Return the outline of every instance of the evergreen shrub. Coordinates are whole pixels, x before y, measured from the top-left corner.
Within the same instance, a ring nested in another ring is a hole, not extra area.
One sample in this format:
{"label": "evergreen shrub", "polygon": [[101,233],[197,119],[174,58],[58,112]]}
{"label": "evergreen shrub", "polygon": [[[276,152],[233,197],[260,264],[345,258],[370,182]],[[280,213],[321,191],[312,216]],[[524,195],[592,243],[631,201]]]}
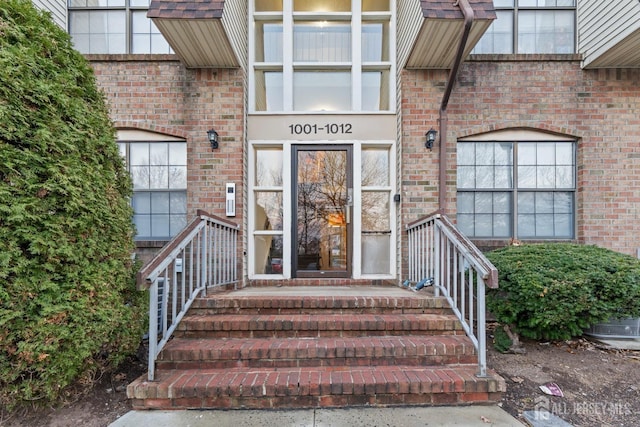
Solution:
{"label": "evergreen shrub", "polygon": [[43,13],[24,0],[0,0],[0,408],[11,408],[21,403],[32,401],[48,404],[64,396],[71,386],[90,382],[93,375],[120,362],[126,355],[135,351],[140,341],[145,311],[141,306],[144,294],[136,292],[133,280],[134,264],[131,255],[134,249],[130,207],[131,183],[115,142],[115,131],[109,117],[103,94],[97,89],[94,74],[85,58],[73,49],[69,36]]}
{"label": "evergreen shrub", "polygon": [[595,246],[563,243],[527,244],[519,246],[510,246],[488,253],[487,257],[499,270],[499,288],[487,291],[487,308],[502,323],[510,326],[515,333],[534,339],[566,339],[582,335],[583,331],[591,325],[614,318],[640,317],[640,261],[633,257]]}

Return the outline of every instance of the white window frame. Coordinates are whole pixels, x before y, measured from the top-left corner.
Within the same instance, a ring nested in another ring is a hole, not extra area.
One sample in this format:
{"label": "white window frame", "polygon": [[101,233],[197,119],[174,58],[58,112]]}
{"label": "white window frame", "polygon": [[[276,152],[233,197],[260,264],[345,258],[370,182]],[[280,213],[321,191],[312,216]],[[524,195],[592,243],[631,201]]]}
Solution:
{"label": "white window frame", "polygon": [[[292,277],[291,263],[292,255],[292,230],[293,224],[291,160],[292,145],[296,144],[315,145],[327,145],[336,142],[327,140],[315,141],[284,141],[256,140],[249,142],[249,161],[248,180],[249,184],[248,205],[248,275],[250,280],[263,279],[287,279]],[[393,196],[396,192],[395,173],[396,157],[395,142],[383,140],[377,141],[360,141],[347,140],[339,141],[340,145],[351,145],[353,156],[353,213],[352,218],[353,230],[352,279],[394,279],[396,271],[397,231],[395,222],[397,205],[393,200]],[[389,154],[389,183],[385,186],[367,187],[366,190],[388,193],[389,198],[390,234],[389,274],[362,274],[362,219],[360,214],[362,209],[362,182],[362,149],[373,148],[387,149]],[[282,198],[283,202],[283,230],[264,231],[255,229],[255,212],[256,192],[273,190],[280,191],[280,187],[258,187],[254,185],[256,179],[255,175],[256,149],[281,148],[283,152]],[[256,274],[255,253],[255,238],[259,235],[283,235],[283,269],[282,274]]]}
{"label": "white window frame", "polygon": [[[283,12],[255,12],[255,0],[249,0],[250,17],[249,34],[249,110],[250,114],[273,114],[310,113],[312,111],[294,111],[293,106],[293,87],[294,71],[351,71],[351,88],[352,102],[350,110],[340,111],[331,111],[331,114],[396,112],[396,100],[395,32],[395,20],[396,0],[390,0],[390,12],[361,12],[361,0],[352,0],[352,12],[293,12],[293,0],[283,0]],[[348,20],[351,24],[351,62],[344,63],[322,62],[293,62],[293,26],[296,21],[317,21],[319,20],[335,21]],[[254,22],[260,20],[275,20],[279,17],[282,21],[283,29],[283,54],[282,63],[256,62],[256,38]],[[362,63],[362,23],[368,21],[388,21],[389,53],[389,61]],[[262,111],[256,109],[256,71],[281,71],[283,75],[283,111]],[[362,71],[379,71],[388,73],[388,108],[383,110],[362,111]]]}

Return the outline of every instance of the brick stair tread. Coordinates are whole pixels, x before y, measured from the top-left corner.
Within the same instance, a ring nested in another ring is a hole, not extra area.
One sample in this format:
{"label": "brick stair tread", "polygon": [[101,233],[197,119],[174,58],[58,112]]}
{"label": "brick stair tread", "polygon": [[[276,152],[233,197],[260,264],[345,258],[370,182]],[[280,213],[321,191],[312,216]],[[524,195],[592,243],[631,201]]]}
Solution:
{"label": "brick stair tread", "polygon": [[295,338],[269,339],[265,338],[253,339],[221,339],[205,338],[195,339],[175,338],[165,345],[158,361],[188,361],[231,360],[236,361],[266,359],[270,360],[285,359],[334,358],[376,358],[432,356],[475,355],[475,349],[470,339],[465,335],[447,335],[445,336],[395,336],[332,338]]}
{"label": "brick stair tread", "polygon": [[235,331],[286,330],[358,330],[365,331],[386,330],[409,331],[442,330],[461,330],[462,326],[454,315],[432,314],[297,314],[282,315],[250,314],[203,315],[198,314],[185,316],[177,330]]}
{"label": "brick stair tread", "polygon": [[492,372],[486,377],[476,377],[477,365],[458,365],[443,367],[389,366],[359,367],[324,367],[269,369],[179,370],[161,371],[157,373],[156,381],[148,382],[145,375],[132,383],[127,387],[127,396],[136,399],[172,399],[214,397],[250,397],[257,398],[273,396],[371,395],[378,394],[402,395],[407,394],[468,393],[497,393],[505,390],[504,380]]}

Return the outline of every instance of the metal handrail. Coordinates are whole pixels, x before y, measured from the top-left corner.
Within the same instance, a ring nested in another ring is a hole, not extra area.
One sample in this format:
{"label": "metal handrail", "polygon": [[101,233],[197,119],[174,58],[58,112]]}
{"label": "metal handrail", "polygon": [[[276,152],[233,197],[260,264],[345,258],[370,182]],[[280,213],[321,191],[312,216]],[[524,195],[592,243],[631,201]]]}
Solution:
{"label": "metal handrail", "polygon": [[441,213],[434,213],[407,225],[409,265],[409,281],[417,284],[432,280],[436,296],[443,295],[460,321],[464,330],[473,343],[478,355],[479,376],[487,376],[486,355],[486,318],[485,293],[486,287],[498,288],[498,271],[493,265],[469,239],[460,233],[449,219]]}
{"label": "metal handrail", "polygon": [[199,209],[196,218],[176,236],[151,260],[137,273],[137,285],[139,289],[149,289],[149,341],[148,380],[153,381],[155,377],[155,361],[195,299],[202,291],[205,295],[208,287],[223,286],[238,283],[238,241],[239,225],[209,214]]}

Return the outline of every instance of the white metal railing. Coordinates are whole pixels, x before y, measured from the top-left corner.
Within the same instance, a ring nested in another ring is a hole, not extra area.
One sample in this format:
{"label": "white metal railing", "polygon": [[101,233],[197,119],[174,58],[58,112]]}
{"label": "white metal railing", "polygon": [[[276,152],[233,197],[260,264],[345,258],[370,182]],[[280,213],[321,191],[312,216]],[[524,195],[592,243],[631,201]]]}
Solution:
{"label": "white metal railing", "polygon": [[199,210],[196,218],[176,236],[148,263],[138,272],[137,279],[138,288],[149,289],[150,298],[149,313],[149,343],[148,376],[149,382],[154,380],[156,358],[199,293],[206,294],[207,288],[238,283],[238,241],[239,225],[232,223]]}
{"label": "white metal railing", "polygon": [[486,327],[485,288],[498,288],[498,271],[472,242],[458,231],[446,216],[436,213],[407,225],[408,238],[409,280],[418,284],[432,279],[436,296],[443,295],[448,301],[467,334],[472,341],[478,354],[479,376],[486,376]]}

